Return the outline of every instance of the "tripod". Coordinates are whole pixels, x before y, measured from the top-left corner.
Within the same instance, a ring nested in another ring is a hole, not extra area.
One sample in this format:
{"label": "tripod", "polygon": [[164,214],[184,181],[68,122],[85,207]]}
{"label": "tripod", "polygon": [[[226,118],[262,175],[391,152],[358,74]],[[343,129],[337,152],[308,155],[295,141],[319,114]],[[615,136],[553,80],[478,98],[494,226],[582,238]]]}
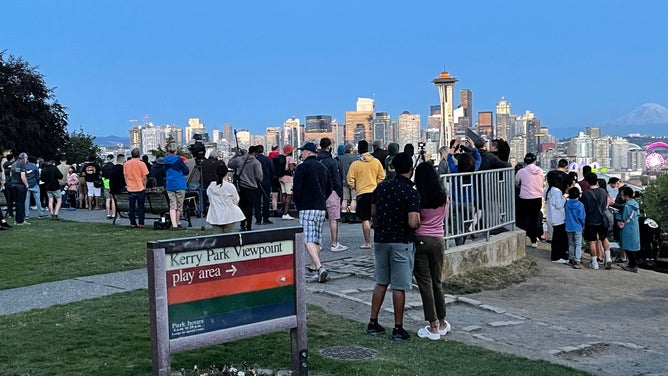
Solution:
{"label": "tripod", "polygon": [[[191,174],[190,175],[187,180],[187,185],[188,191],[193,191],[197,193],[197,198],[195,207],[196,215],[199,218],[204,215],[204,187],[202,170],[201,163],[201,159],[196,158],[196,163]],[[197,188],[190,188],[194,186]]]}

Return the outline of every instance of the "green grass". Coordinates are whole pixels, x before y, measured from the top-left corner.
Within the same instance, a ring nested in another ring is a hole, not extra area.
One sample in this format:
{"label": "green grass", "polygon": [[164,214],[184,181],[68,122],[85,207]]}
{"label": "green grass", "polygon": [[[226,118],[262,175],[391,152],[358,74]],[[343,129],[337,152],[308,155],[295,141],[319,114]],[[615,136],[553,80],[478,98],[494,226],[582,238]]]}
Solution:
{"label": "green grass", "polygon": [[[151,229],[132,229],[127,226],[116,226],[106,223],[91,223],[67,221],[52,221],[44,219],[34,219],[29,226],[16,226],[10,230],[0,232],[0,239],[2,259],[2,273],[0,273],[0,289],[5,289],[84,276],[136,269],[146,267],[146,242],[174,237],[171,231],[155,231]],[[190,230],[179,233],[181,237],[213,234],[212,230],[203,231]]]}
{"label": "green grass", "polygon": [[[0,374],[5,376],[24,375],[151,375],[147,290],[139,290],[86,301],[0,317],[0,330],[3,340],[0,352]],[[328,314],[319,308],[310,306],[308,324],[309,367],[312,374],[325,375],[437,375],[445,374],[462,375],[586,375],[586,373],[543,361],[531,360],[494,352],[448,340],[435,341],[421,340],[416,337],[405,343],[390,342],[386,337],[371,337],[363,334],[364,324]],[[286,331],[235,342],[172,355],[172,369],[192,369],[195,364],[201,369],[213,364],[232,363],[238,366],[243,361],[265,368],[290,368],[289,336]],[[320,356],[319,350],[331,346],[339,346],[352,344],[375,349],[381,354],[377,359],[362,361],[349,361],[333,360]]]}

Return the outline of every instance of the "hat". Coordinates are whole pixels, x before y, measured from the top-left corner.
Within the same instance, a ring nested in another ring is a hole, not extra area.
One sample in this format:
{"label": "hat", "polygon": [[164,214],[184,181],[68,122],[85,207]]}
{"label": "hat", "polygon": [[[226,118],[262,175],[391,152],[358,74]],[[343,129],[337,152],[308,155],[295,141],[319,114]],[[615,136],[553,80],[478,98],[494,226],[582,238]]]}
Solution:
{"label": "hat", "polygon": [[26,159],[28,158],[28,154],[24,152],[23,152],[19,154],[19,159]]}
{"label": "hat", "polygon": [[536,161],[537,158],[535,154],[531,153],[527,153],[524,158],[524,163],[529,164],[530,164]]}
{"label": "hat", "polygon": [[288,144],[283,147],[283,153],[286,154],[290,154],[294,151],[294,147],[291,145]]}
{"label": "hat", "polygon": [[160,164],[160,165],[164,164],[164,157],[158,157],[155,162],[156,164]]}
{"label": "hat", "polygon": [[302,147],[297,150],[305,150],[310,151],[314,153],[317,153],[317,148],[315,144],[311,142],[308,142],[304,144],[303,147]]}
{"label": "hat", "polygon": [[475,147],[479,149],[482,148],[487,144],[487,140],[484,137],[480,137],[476,139],[474,143]]}
{"label": "hat", "polygon": [[110,161],[114,159],[114,155],[112,154],[108,154],[106,158],[106,159]]}

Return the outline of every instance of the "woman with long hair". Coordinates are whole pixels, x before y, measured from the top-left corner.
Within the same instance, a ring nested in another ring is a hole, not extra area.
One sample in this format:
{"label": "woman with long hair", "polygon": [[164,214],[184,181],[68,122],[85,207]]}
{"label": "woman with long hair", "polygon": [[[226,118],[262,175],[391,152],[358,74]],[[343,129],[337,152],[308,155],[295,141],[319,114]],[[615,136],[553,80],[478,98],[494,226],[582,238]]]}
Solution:
{"label": "woman with long hair", "polygon": [[445,319],[446,311],[444,296],[441,286],[444,249],[444,221],[448,200],[445,190],[433,166],[428,163],[421,163],[416,167],[415,176],[415,182],[416,188],[420,195],[420,226],[415,232],[415,248],[414,273],[422,299],[425,319],[430,324],[418,331],[418,337],[438,340],[442,336],[447,334],[451,327]]}

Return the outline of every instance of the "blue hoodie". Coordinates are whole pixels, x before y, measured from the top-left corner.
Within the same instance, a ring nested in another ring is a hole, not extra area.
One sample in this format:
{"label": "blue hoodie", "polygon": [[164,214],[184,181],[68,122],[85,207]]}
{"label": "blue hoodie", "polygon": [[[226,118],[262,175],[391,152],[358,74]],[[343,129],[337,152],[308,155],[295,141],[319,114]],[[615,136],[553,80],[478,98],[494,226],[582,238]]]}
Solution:
{"label": "blue hoodie", "polygon": [[585,222],[585,212],[584,205],[577,199],[568,199],[564,205],[565,217],[565,228],[567,232],[582,232]]}
{"label": "blue hoodie", "polygon": [[164,157],[164,161],[166,176],[166,191],[173,191],[186,190],[186,181],[185,176],[187,176],[189,172],[188,168],[181,158],[175,154],[168,154]]}

